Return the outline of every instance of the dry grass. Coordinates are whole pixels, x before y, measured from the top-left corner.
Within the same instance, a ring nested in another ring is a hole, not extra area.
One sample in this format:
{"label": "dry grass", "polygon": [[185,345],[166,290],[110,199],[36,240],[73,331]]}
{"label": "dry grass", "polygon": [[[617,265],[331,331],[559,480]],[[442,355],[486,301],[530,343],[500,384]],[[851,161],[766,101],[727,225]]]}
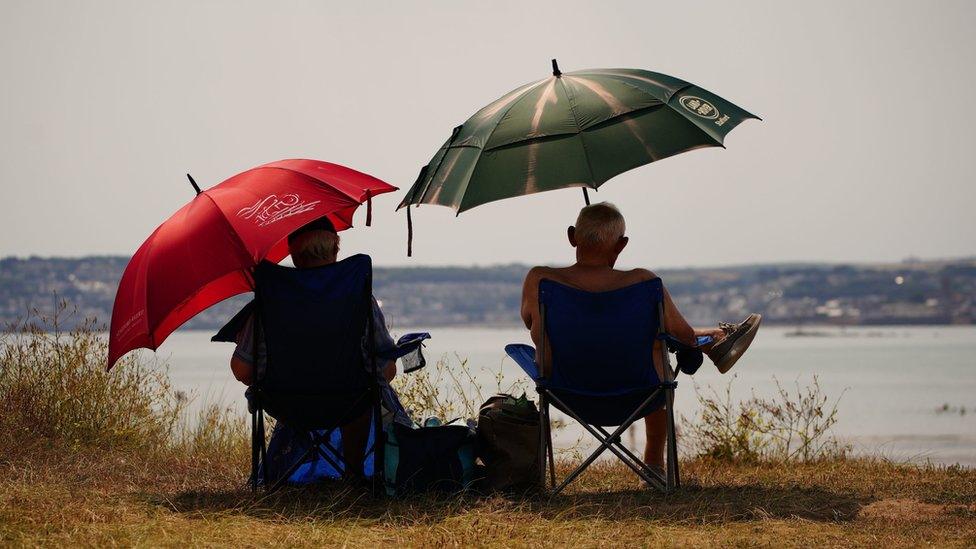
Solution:
{"label": "dry grass", "polygon": [[429,496],[397,501],[372,497],[362,490],[337,484],[284,490],[269,497],[252,495],[244,486],[242,457],[199,461],[173,453],[140,460],[125,452],[95,452],[32,448],[7,456],[0,466],[0,542],[12,545],[141,545],[164,546],[205,545],[284,546],[404,544],[410,546],[476,545],[483,546],[759,545],[972,546],[976,541],[976,472],[953,468],[925,468],[874,461],[842,460],[812,464],[769,464],[741,465],[700,459],[684,463],[685,487],[669,497],[639,488],[633,474],[611,463],[603,463],[583,476],[568,494],[557,497]]}
{"label": "dry grass", "polygon": [[791,387],[782,385],[778,379],[773,378],[777,390],[773,395],[764,397],[754,394],[747,400],[735,402],[732,398],[733,375],[723,391],[703,390],[696,385],[695,390],[698,402],[698,414],[692,419],[682,418],[689,449],[698,456],[735,461],[754,462],[764,461],[807,462],[841,459],[849,453],[849,447],[839,442],[832,434],[832,428],[837,423],[839,397],[832,401],[821,389],[818,378],[814,376],[811,384],[802,387],[797,379]]}
{"label": "dry grass", "polygon": [[[727,546],[750,545],[789,546],[976,546],[976,471],[957,468],[915,466],[843,458],[781,461],[698,458],[683,462],[684,487],[668,497],[639,487],[636,476],[612,462],[600,462],[560,497],[478,495],[417,497],[401,500],[375,498],[360,489],[337,483],[300,489],[284,489],[270,496],[254,495],[244,486],[249,457],[244,421],[216,408],[206,409],[193,430],[176,427],[171,414],[186,402],[169,394],[162,370],[133,360],[120,365],[108,376],[103,375],[104,341],[83,330],[74,334],[38,333],[27,328],[0,341],[0,404],[4,415],[0,431],[0,546],[374,546],[384,542],[413,546]],[[443,413],[471,413],[465,402],[441,402]],[[415,401],[433,396],[420,386]]]}

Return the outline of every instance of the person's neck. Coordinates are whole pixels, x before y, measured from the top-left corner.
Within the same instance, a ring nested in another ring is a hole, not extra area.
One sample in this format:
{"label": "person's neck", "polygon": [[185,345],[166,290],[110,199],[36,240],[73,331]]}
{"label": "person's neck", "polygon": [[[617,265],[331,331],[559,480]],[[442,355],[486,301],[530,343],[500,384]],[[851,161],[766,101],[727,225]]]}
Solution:
{"label": "person's neck", "polygon": [[595,253],[577,248],[576,257],[576,266],[579,267],[595,269],[612,269],[613,265],[612,259],[606,254],[601,252]]}
{"label": "person's neck", "polygon": [[337,261],[333,259],[332,261],[326,260],[319,260],[307,262],[300,265],[296,263],[296,268],[303,269],[314,268],[332,264],[333,264]]}

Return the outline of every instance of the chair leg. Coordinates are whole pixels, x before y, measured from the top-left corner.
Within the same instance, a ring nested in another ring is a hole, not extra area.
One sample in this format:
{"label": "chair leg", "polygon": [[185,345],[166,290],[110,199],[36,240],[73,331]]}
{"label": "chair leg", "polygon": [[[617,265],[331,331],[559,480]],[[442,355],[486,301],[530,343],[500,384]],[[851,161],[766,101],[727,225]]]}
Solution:
{"label": "chair leg", "polygon": [[382,397],[378,386],[375,395],[374,418],[374,433],[373,466],[372,487],[374,495],[385,493],[385,432],[383,431],[382,408]]}
{"label": "chair leg", "polygon": [[596,426],[597,429],[606,436],[607,445],[607,449],[613,453],[626,465],[633,470],[635,474],[650,485],[662,491],[666,491],[666,480],[655,471],[646,465],[641,459],[636,456],[625,446],[621,443],[619,437],[613,441],[602,427]]}
{"label": "chair leg", "polygon": [[265,477],[265,494],[270,494],[278,490],[291,476],[301,465],[305,463],[309,455],[316,452],[316,446],[313,445],[280,476],[273,484],[268,487],[268,479]]}
{"label": "chair leg", "polygon": [[547,479],[546,470],[547,442],[548,420],[546,416],[546,408],[547,404],[544,390],[539,392],[539,414],[540,436],[538,448],[539,472],[539,484],[544,492],[547,488],[546,477]]}
{"label": "chair leg", "polygon": [[607,448],[633,470],[637,475],[650,484],[666,490],[666,486],[661,482],[656,473],[652,471],[619,442],[621,434],[635,422],[640,414],[648,404],[656,398],[662,389],[658,389],[651,394],[627,419],[610,434],[600,426],[595,427],[588,424],[555,396],[551,395],[552,399],[571,417],[583,426],[587,431],[602,443],[589,457],[564,479],[562,483],[551,494],[556,495],[570,483],[600,456]]}
{"label": "chair leg", "polygon": [[[325,437],[331,437],[332,429],[323,437],[319,438],[313,437],[314,448],[319,455],[340,474],[344,473],[345,465],[339,463],[342,459],[337,450],[329,444]],[[323,447],[327,448],[334,455],[330,456],[323,448]]]}
{"label": "chair leg", "polygon": [[[666,491],[666,477],[661,475],[656,471],[647,466],[642,459],[637,456],[628,448],[619,442],[619,438],[615,441],[610,441],[608,448],[640,477],[649,484],[656,487],[662,491]],[[609,441],[611,436],[606,430],[599,426],[593,426]]]}
{"label": "chair leg", "polygon": [[265,480],[265,483],[269,475],[269,467],[267,457],[267,448],[266,433],[263,409],[259,408],[257,411],[258,437],[259,449],[259,453],[262,475]]}
{"label": "chair leg", "polygon": [[251,413],[251,477],[250,481],[252,492],[256,492],[258,487],[258,469],[259,449],[257,441],[257,415],[256,410]]}
{"label": "chair leg", "polygon": [[604,443],[595,451],[581,464],[573,471],[568,475],[563,480],[552,492],[553,496],[557,495],[598,458],[608,446]]}
{"label": "chair leg", "polygon": [[[309,449],[284,472],[271,486],[266,489],[266,493],[272,493],[282,486],[300,466],[304,464],[310,455],[316,455],[320,456],[328,463],[340,473],[344,470],[344,466],[340,465],[341,457],[338,452],[328,441],[335,429],[330,429],[323,435],[319,435],[314,432],[309,432],[310,444]],[[334,456],[329,456],[327,452],[322,448],[323,446],[333,452]],[[268,486],[268,473],[265,471],[265,485]]]}
{"label": "chair leg", "polygon": [[556,483],[556,475],[554,459],[554,452],[552,436],[551,421],[550,410],[548,400],[545,406],[545,426],[547,438],[547,451],[549,463],[549,472],[551,484],[554,487]]}
{"label": "chair leg", "polygon": [[666,389],[667,425],[667,487],[669,491],[680,488],[680,479],[674,415],[674,393],[673,389]]}

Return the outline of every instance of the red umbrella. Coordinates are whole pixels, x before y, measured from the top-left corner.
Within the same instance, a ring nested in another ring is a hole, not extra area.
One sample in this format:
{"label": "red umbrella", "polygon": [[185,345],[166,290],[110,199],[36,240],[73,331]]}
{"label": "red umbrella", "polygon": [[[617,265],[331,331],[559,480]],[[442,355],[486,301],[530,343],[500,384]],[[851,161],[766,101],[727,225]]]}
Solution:
{"label": "red umbrella", "polygon": [[[398,189],[378,179],[339,165],[313,160],[282,160],[247,170],[201,193],[156,229],[134,254],[123,274],[114,304],[110,332],[108,369],[127,352],[137,348],[156,349],[169,334],[200,311],[231,296],[252,290],[251,269],[263,259],[278,262],[288,255],[286,236],[312,220],[327,216],[338,231],[351,227],[354,210],[377,195]],[[368,208],[366,225],[370,224]]]}

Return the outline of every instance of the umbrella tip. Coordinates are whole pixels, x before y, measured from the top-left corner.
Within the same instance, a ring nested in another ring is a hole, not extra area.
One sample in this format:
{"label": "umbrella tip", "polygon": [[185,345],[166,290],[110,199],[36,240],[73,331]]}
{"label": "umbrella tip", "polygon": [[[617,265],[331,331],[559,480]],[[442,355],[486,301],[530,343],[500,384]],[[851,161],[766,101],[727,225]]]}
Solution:
{"label": "umbrella tip", "polygon": [[552,59],[551,62],[552,64],[553,76],[558,77],[560,77],[562,73],[560,70],[556,59]]}
{"label": "umbrella tip", "polygon": [[200,188],[193,178],[188,172],[186,175],[190,183],[198,195],[202,192]]}

